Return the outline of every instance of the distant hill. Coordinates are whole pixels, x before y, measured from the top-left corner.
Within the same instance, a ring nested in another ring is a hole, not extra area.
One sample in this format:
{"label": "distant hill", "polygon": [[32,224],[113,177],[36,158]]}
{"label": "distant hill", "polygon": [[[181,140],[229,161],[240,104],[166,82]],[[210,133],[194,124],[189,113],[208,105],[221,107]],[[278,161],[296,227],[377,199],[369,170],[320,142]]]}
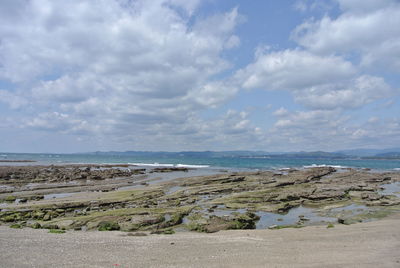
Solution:
{"label": "distant hill", "polygon": [[315,152],[300,152],[286,153],[272,154],[268,154],[264,155],[264,157],[273,158],[284,158],[303,159],[344,159],[349,158],[349,156],[344,154],[338,153],[325,152],[321,151],[317,151]]}
{"label": "distant hill", "polygon": [[112,151],[108,152],[93,152],[88,154],[103,155],[122,155],[127,156],[150,157],[169,157],[173,158],[190,157],[208,158],[223,157],[236,157],[251,158],[255,157],[270,158],[306,158],[335,159],[344,159],[350,157],[346,155],[339,153],[333,153],[320,151],[312,152],[303,152],[281,153],[274,152],[254,151],[222,151],[218,152],[214,151],[204,151],[200,152],[196,151],[168,152],[159,152],[137,151],[127,151],[123,152]]}
{"label": "distant hill", "polygon": [[355,158],[378,159],[383,159],[387,158],[389,159],[400,158],[400,148],[394,148],[392,149],[360,149],[344,150],[333,152],[318,151],[310,152],[301,151],[299,152],[277,152],[255,151],[242,150],[234,151],[193,151],[171,152],[166,152],[160,151],[156,152],[148,151],[131,151],[119,152],[121,151],[95,152],[86,153],[84,154],[107,155],[119,155],[126,156],[147,157],[170,158],[182,158],[186,157],[193,158],[206,158],[229,157],[258,158],[285,158],[308,159],[344,159]]}
{"label": "distant hill", "polygon": [[396,152],[400,152],[400,148],[390,148],[388,149],[358,149],[342,150],[334,152],[337,153],[345,154],[351,156],[366,157],[370,157],[377,156],[383,154]]}
{"label": "distant hill", "polygon": [[250,156],[255,156],[268,154],[267,152],[259,151],[223,151],[219,152],[213,151],[193,151],[171,152],[166,152],[158,151],[160,152],[142,151],[127,151],[123,152],[113,151],[107,152],[92,152],[87,154],[106,155],[116,155],[135,156],[158,157],[178,157],[176,158],[183,157],[227,157]]}
{"label": "distant hill", "polygon": [[391,152],[387,153],[383,153],[374,155],[376,156],[371,157],[369,158],[374,158],[391,159],[400,159],[400,152]]}

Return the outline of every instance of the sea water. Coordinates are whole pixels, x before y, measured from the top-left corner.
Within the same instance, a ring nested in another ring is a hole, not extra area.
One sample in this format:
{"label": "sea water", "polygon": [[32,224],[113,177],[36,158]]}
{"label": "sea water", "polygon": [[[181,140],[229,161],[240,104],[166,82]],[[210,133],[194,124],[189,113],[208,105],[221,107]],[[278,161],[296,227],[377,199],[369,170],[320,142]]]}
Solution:
{"label": "sea water", "polygon": [[368,168],[378,170],[400,170],[400,160],[352,159],[306,158],[308,159],[298,158],[287,158],[283,157],[265,158],[233,157],[183,157],[156,156],[145,156],[113,155],[79,154],[27,154],[1,153],[0,160],[30,160],[37,161],[32,163],[20,163],[0,162],[0,165],[21,165],[54,164],[77,164],[81,163],[86,164],[90,163],[97,164],[117,164],[117,163],[151,167],[177,167],[200,168],[210,168],[243,169],[259,169],[264,170],[290,168],[300,168],[318,166],[328,166],[358,168]]}

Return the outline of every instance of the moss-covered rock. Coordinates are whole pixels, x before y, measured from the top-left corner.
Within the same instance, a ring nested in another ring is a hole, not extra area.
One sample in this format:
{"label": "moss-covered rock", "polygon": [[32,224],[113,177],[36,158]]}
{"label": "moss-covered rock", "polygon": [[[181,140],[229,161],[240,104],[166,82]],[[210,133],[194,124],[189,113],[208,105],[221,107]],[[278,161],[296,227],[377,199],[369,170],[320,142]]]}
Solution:
{"label": "moss-covered rock", "polygon": [[188,223],[186,223],[186,228],[191,231],[204,232],[206,232],[207,231],[205,227],[207,224],[208,223],[207,218],[205,218],[203,214],[199,213],[195,213],[187,217],[188,221]]}
{"label": "moss-covered rock", "polygon": [[165,234],[170,235],[175,233],[175,231],[171,228],[166,228],[168,229],[155,230],[150,233],[153,234]]}
{"label": "moss-covered rock", "polygon": [[46,213],[40,210],[35,210],[37,211],[33,211],[31,215],[33,219],[42,220],[46,214]]}
{"label": "moss-covered rock", "polygon": [[9,202],[13,202],[17,199],[16,198],[15,196],[7,196],[4,200],[4,201]]}
{"label": "moss-covered rock", "polygon": [[50,228],[49,233],[60,234],[62,234],[66,232],[65,230],[55,229],[51,229]]}
{"label": "moss-covered rock", "polygon": [[259,216],[251,212],[248,212],[244,214],[240,214],[233,219],[233,225],[231,229],[255,229],[256,227],[256,223],[260,218]]}
{"label": "moss-covered rock", "polygon": [[14,214],[10,214],[12,215],[8,215],[1,218],[2,221],[7,222],[12,222],[16,221],[16,218]]}
{"label": "moss-covered rock", "polygon": [[36,222],[34,223],[30,226],[30,227],[34,229],[39,229],[43,227],[37,222]]}
{"label": "moss-covered rock", "polygon": [[256,225],[256,221],[259,221],[259,216],[251,212],[248,212],[243,214],[237,213],[231,216],[225,216],[221,217],[213,215],[210,215],[208,218],[201,214],[194,214],[187,218],[191,221],[185,225],[188,229],[194,231],[211,233],[221,231],[219,230],[238,229],[255,229]]}
{"label": "moss-covered rock", "polygon": [[[148,215],[133,215],[129,221],[120,223],[121,230],[126,231],[130,231],[143,230],[148,229],[149,226],[152,226],[158,224],[163,223],[165,219],[163,215],[155,214],[152,214]],[[169,226],[164,226],[167,227]]]}
{"label": "moss-covered rock", "polygon": [[100,222],[98,226],[98,230],[101,231],[109,231],[120,230],[120,227],[118,223],[114,222]]}
{"label": "moss-covered rock", "polygon": [[63,220],[61,221],[57,221],[55,224],[59,227],[57,228],[65,230],[69,229],[73,229],[75,226],[74,227],[75,221],[71,220]]}
{"label": "moss-covered rock", "polygon": [[41,225],[42,228],[47,229],[59,229],[58,225],[54,223],[43,223],[45,224]]}
{"label": "moss-covered rock", "polygon": [[184,216],[186,216],[186,213],[175,213],[171,215],[170,214],[164,215],[165,221],[159,224],[159,228],[166,228],[178,225],[182,223],[183,221]]}

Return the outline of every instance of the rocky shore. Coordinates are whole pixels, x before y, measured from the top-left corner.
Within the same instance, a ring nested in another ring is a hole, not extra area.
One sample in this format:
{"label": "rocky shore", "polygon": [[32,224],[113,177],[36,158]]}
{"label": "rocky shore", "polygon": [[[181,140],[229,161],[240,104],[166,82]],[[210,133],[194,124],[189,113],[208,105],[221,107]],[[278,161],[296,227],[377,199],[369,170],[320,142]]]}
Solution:
{"label": "rocky shore", "polygon": [[15,230],[0,225],[0,244],[2,245],[0,263],[0,267],[80,267],[84,268],[115,267],[146,267],[289,267],[364,267],[399,267],[400,261],[399,251],[400,247],[400,215],[396,214],[381,220],[349,225],[338,225],[333,228],[326,228],[326,226],[310,226],[299,229],[290,228],[278,230],[231,230],[214,233],[180,232],[173,235],[162,235],[132,236],[125,232],[80,232],[68,231],[64,234],[54,234],[42,229],[34,230],[27,228]]}
{"label": "rocky shore", "polygon": [[128,165],[65,165],[63,166],[0,166],[0,223],[16,228],[26,227],[56,230],[95,230],[106,231],[119,230],[129,232],[133,235],[170,234],[181,231],[194,231],[210,233],[230,229],[280,229],[290,227],[298,228],[310,225],[323,225],[327,227],[333,227],[338,224],[348,224],[379,219],[400,211],[400,172],[383,172],[379,173],[367,170],[343,169],[336,169],[332,167],[320,167],[298,170],[243,172],[230,172],[217,171],[212,175],[194,176],[195,170],[184,168],[144,168]]}

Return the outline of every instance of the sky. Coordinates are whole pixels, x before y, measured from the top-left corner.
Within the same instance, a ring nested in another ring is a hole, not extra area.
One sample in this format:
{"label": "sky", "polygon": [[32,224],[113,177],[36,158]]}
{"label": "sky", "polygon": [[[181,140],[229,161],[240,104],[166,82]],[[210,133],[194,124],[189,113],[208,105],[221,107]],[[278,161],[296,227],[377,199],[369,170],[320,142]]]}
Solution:
{"label": "sky", "polygon": [[0,7],[0,152],[40,152],[71,153],[75,152],[143,150],[150,151],[258,150],[271,151],[331,151],[355,148],[387,148],[400,147],[400,0],[283,0],[47,0],[2,0]]}

